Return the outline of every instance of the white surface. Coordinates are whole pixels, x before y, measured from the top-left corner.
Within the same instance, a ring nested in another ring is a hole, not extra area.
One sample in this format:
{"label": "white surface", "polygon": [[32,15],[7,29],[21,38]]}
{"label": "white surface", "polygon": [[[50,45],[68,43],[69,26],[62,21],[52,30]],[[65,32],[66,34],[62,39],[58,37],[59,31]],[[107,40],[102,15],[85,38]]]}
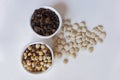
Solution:
{"label": "white surface", "polygon": [[[120,0],[0,0],[0,80],[120,80],[120,21],[120,8]],[[38,6],[42,6],[44,5],[49,5],[53,6],[58,9],[62,15],[72,19],[73,22],[80,22],[81,20],[85,20],[90,29],[95,26],[99,24],[103,24],[107,33],[107,37],[104,42],[105,43],[96,46],[93,54],[90,54],[86,52],[80,53],[76,60],[71,59],[69,64],[65,65],[64,64],[60,62],[56,63],[51,71],[43,75],[31,75],[27,74],[23,68],[21,67],[20,62],[21,52],[24,46],[25,45],[30,42],[35,41],[40,39],[34,35],[30,28],[30,19],[31,15],[34,10],[35,9],[40,7]]]}

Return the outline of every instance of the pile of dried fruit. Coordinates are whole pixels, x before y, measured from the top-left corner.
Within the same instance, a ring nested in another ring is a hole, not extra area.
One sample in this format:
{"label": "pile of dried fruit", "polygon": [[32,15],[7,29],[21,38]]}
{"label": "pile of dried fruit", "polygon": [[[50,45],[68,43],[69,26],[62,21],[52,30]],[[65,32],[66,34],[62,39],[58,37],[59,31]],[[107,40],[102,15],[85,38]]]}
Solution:
{"label": "pile of dried fruit", "polygon": [[31,20],[31,25],[34,31],[38,34],[42,36],[48,36],[54,33],[55,33],[59,26],[59,19],[55,12],[51,11],[53,10],[42,8],[38,9],[36,9],[33,14]]}
{"label": "pile of dried fruit", "polygon": [[86,22],[84,21],[80,22],[80,24],[76,23],[75,22],[72,26],[71,21],[70,19],[65,19],[67,20],[63,20],[63,23],[62,28],[59,34],[53,37],[54,45],[54,49],[53,49],[55,56],[55,57],[60,58],[61,58],[63,54],[67,57],[64,59],[64,63],[68,63],[68,57],[71,56],[74,58],[76,58],[76,54],[80,51],[88,50],[91,54],[93,52],[94,48],[94,46],[98,43],[102,43],[104,38],[106,37],[106,32],[104,30],[102,25],[99,25],[93,28],[91,32],[88,28],[87,29]]}
{"label": "pile of dried fruit", "polygon": [[52,64],[52,57],[51,52],[48,47],[44,44],[33,44],[29,46],[28,47],[24,52],[22,58],[22,63],[24,67],[27,71],[35,73],[42,72],[46,71]]}

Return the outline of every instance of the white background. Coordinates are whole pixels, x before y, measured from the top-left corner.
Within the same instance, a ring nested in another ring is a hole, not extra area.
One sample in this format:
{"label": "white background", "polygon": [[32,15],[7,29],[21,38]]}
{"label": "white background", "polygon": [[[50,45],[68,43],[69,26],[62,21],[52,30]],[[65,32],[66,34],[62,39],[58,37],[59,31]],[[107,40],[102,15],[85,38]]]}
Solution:
{"label": "white background", "polygon": [[[0,0],[0,80],[120,80],[120,21],[120,0]],[[20,60],[21,56],[21,52],[23,48],[27,43],[39,40],[39,38],[34,35],[30,28],[30,19],[31,15],[35,9],[43,5],[49,5],[54,7],[61,13],[62,17],[71,18],[73,23],[74,22],[81,22],[79,21],[84,20],[86,21],[89,28],[91,29],[95,26],[99,24],[103,24],[107,33],[107,36],[103,44],[100,44],[96,46],[94,51],[93,54],[91,54],[87,52],[81,52],[78,56],[76,60],[71,59],[70,61],[71,62],[66,65],[61,62],[63,61],[56,62],[52,69],[49,72],[42,75],[33,75],[26,72],[21,65]]]}

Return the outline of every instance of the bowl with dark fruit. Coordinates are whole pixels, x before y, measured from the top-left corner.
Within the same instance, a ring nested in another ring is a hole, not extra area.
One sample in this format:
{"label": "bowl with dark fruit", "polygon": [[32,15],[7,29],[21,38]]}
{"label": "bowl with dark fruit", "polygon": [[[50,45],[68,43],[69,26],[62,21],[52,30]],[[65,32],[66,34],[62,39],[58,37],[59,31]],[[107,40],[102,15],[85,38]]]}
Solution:
{"label": "bowl with dark fruit", "polygon": [[58,11],[51,7],[47,6],[43,6],[38,9],[35,9],[35,10],[32,15],[31,20],[31,27],[34,33],[41,38],[50,38],[54,36],[60,29],[62,25],[62,19]]}
{"label": "bowl with dark fruit", "polygon": [[27,72],[35,74],[39,74],[47,72],[52,68],[54,60],[54,57],[52,49],[46,44],[42,42],[32,42],[34,43],[30,43],[26,45],[22,53],[21,61],[22,65]]}

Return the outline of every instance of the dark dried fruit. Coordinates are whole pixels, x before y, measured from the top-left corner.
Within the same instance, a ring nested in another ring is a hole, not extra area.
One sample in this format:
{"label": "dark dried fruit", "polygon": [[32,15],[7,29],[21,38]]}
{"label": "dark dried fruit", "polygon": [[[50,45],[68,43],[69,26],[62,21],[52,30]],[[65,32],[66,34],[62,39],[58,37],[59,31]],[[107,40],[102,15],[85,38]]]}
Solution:
{"label": "dark dried fruit", "polygon": [[42,8],[35,10],[32,16],[31,21],[31,25],[34,31],[38,34],[44,36],[48,36],[54,33],[56,33],[54,32],[58,29],[59,25],[59,19],[55,12],[54,12],[49,9]]}

